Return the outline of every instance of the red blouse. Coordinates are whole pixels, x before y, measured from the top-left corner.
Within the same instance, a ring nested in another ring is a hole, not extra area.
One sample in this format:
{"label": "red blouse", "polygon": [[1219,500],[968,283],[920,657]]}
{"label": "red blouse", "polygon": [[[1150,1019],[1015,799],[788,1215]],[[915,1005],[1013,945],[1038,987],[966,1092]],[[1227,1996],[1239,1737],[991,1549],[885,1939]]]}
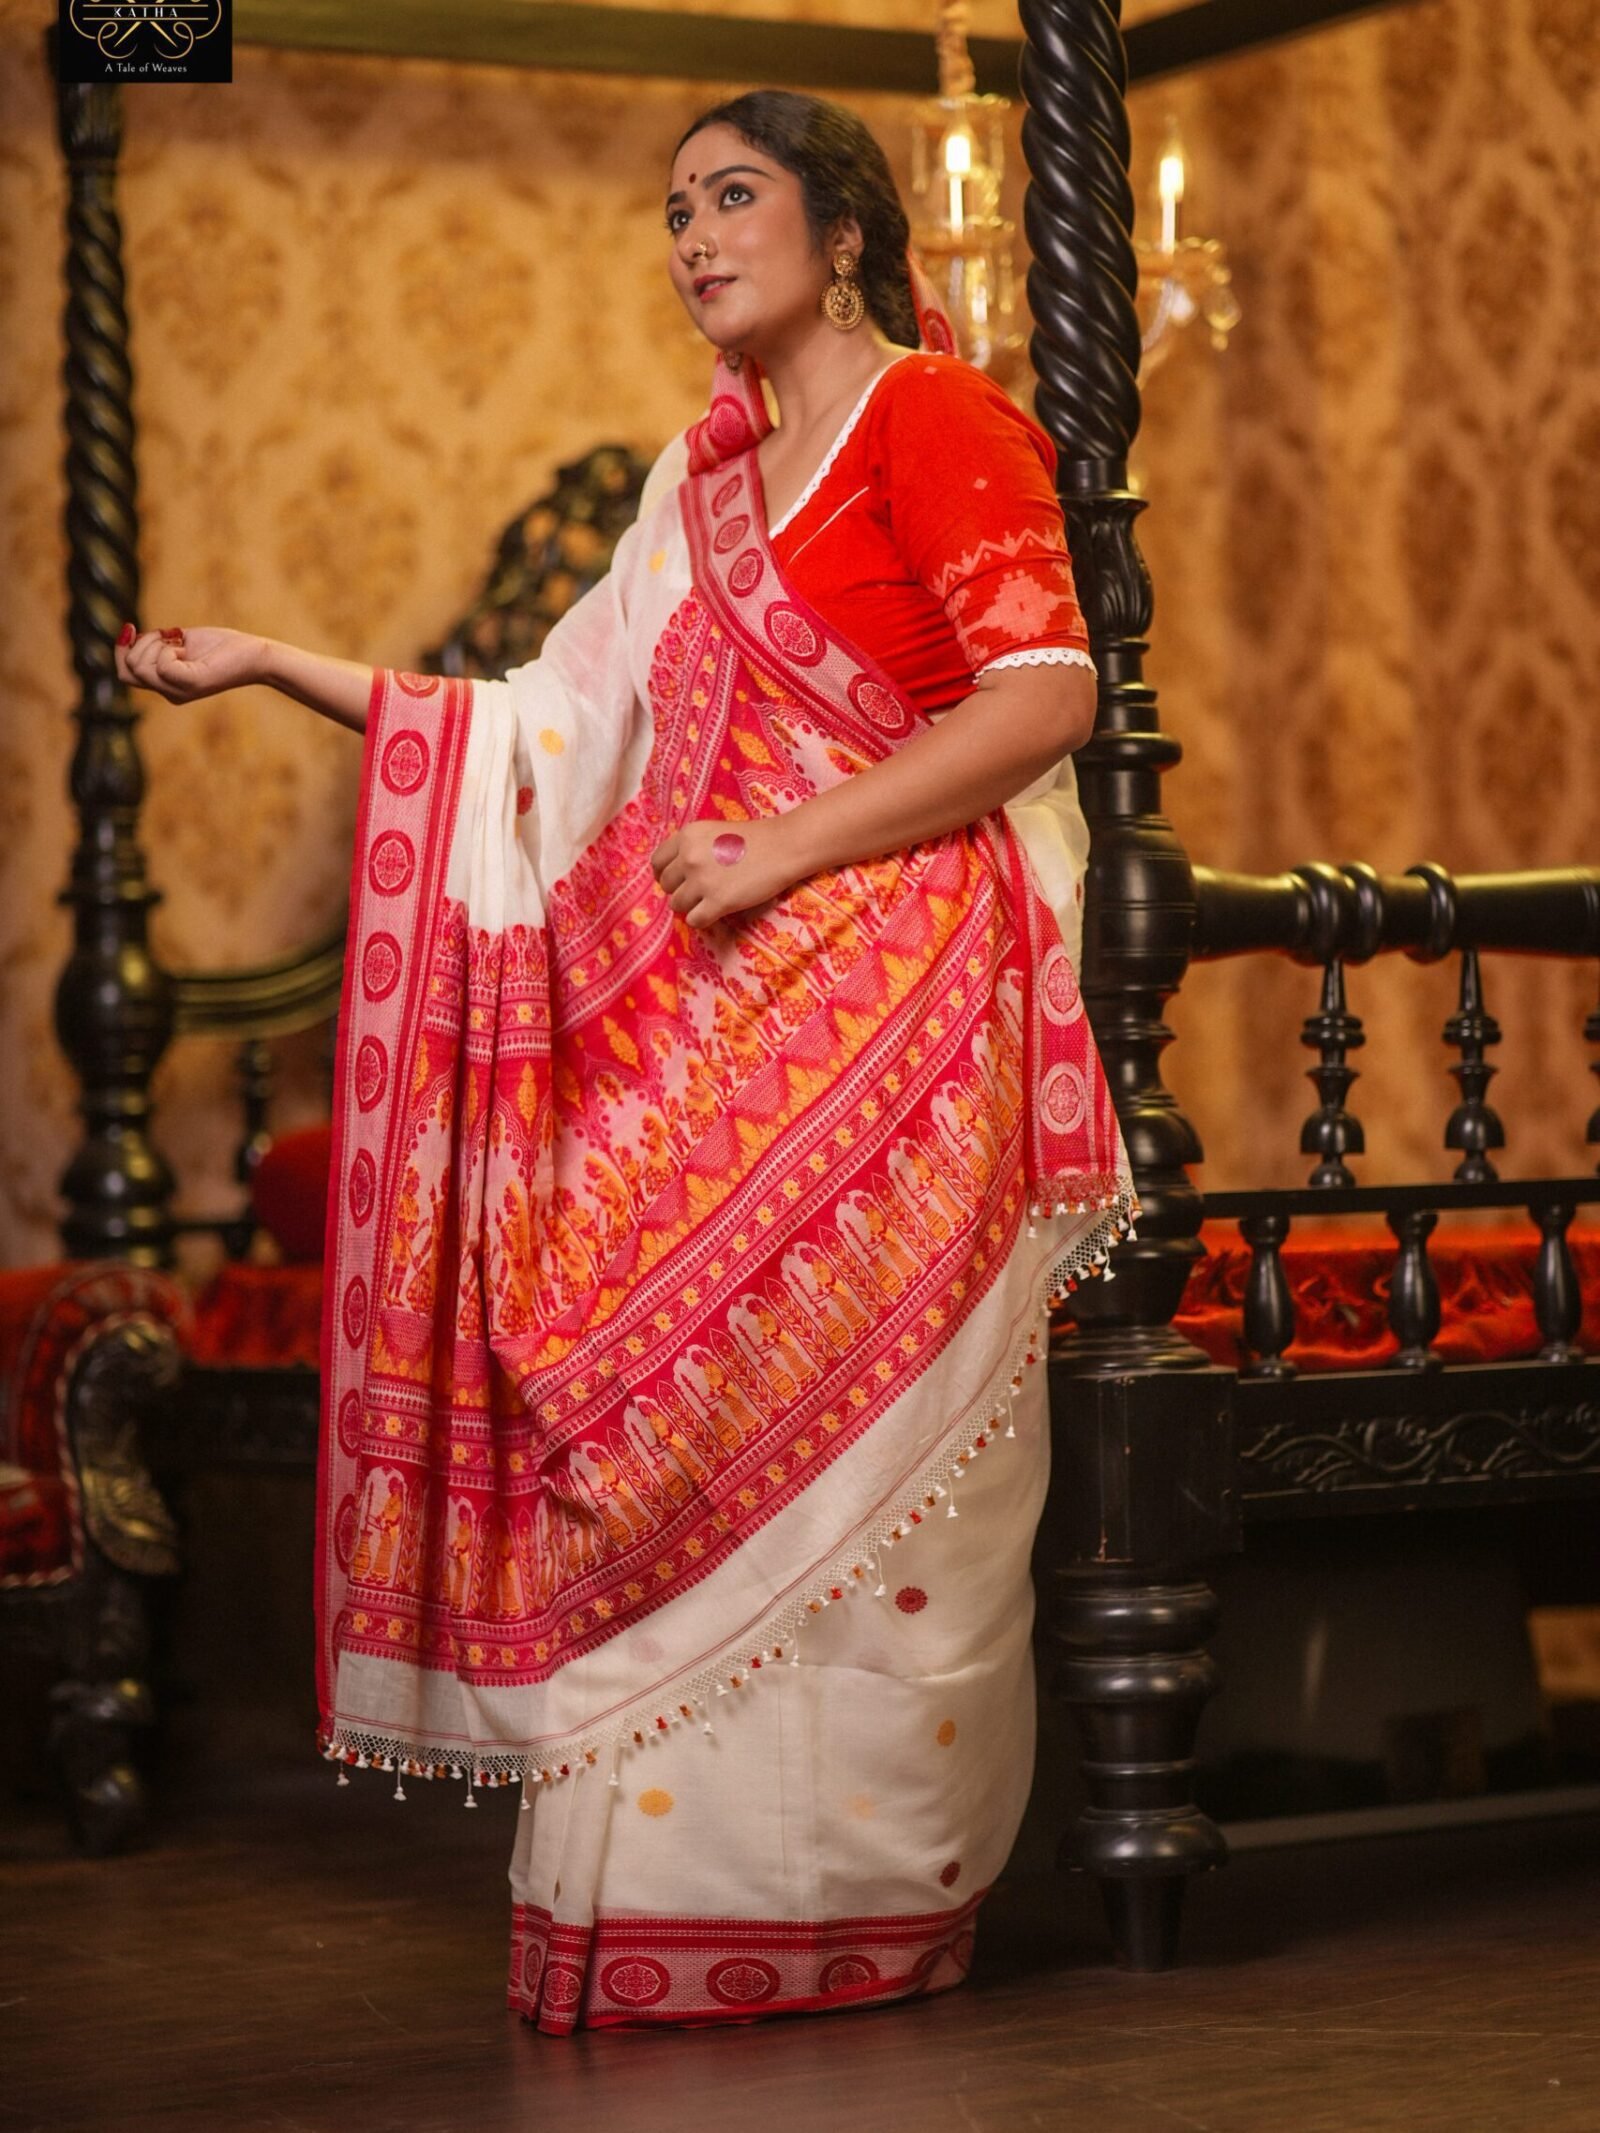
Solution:
{"label": "red blouse", "polygon": [[873,382],[813,482],[771,533],[774,550],[789,581],[847,641],[875,660],[923,711],[941,711],[971,693],[974,676],[995,663],[1021,663],[1019,656],[1087,664],[1088,633],[1075,593],[1054,474],[1056,452],[1046,433],[983,374],[959,359],[920,352],[900,358]]}

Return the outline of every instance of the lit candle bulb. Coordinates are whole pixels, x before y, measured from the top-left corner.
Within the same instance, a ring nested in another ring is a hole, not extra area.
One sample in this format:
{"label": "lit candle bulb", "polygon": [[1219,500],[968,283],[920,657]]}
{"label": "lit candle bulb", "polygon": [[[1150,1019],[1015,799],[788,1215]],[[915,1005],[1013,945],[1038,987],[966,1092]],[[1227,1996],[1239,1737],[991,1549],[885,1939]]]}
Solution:
{"label": "lit candle bulb", "polygon": [[972,142],[969,134],[963,130],[953,130],[944,137],[944,162],[949,191],[949,218],[952,231],[959,234],[964,229],[964,181],[972,170]]}
{"label": "lit candle bulb", "polygon": [[1158,170],[1158,188],[1161,205],[1161,250],[1169,255],[1177,249],[1178,207],[1184,196],[1185,182],[1185,164],[1181,146],[1173,133],[1160,159]]}

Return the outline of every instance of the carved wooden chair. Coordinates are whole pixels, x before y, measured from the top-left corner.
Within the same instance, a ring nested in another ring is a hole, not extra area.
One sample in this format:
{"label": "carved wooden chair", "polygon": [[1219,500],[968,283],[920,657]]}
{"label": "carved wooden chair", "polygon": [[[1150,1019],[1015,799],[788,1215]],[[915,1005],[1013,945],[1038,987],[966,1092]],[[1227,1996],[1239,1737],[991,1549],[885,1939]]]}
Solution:
{"label": "carved wooden chair", "polygon": [[150,1422],[177,1386],[184,1307],[171,1281],[124,1263],[39,1268],[0,1275],[0,1639],[7,1651],[42,1657],[53,1672],[48,1741],[80,1843],[99,1854],[134,1841],[144,1824],[144,1792],[136,1760],[136,1740],[150,1725],[148,1582],[175,1572],[178,1562],[174,1525],[150,1475],[145,1438]]}

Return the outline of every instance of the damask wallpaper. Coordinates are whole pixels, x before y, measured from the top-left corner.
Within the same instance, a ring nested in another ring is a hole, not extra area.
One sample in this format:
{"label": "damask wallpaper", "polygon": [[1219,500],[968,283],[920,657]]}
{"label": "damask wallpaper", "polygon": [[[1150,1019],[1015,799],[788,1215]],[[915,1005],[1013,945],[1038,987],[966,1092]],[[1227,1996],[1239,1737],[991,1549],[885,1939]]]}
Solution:
{"label": "damask wallpaper", "polygon": [[[1136,168],[1149,165],[1167,112],[1180,116],[1193,159],[1187,225],[1227,239],[1246,318],[1225,358],[1187,345],[1153,378],[1137,460],[1157,607],[1151,670],[1188,759],[1169,783],[1170,809],[1197,858],[1257,868],[1355,854],[1391,867],[1434,856],[1462,869],[1593,859],[1600,843],[1600,777],[1590,736],[1600,674],[1600,406],[1596,242],[1600,35],[1595,0],[1429,0],[1136,95]],[[504,521],[588,445],[615,436],[647,449],[695,414],[707,366],[662,276],[658,189],[672,142],[711,87],[239,50],[231,89],[151,87],[129,93],[121,200],[134,327],[146,621],[224,621],[376,662],[411,661],[468,602]],[[56,1179],[72,1143],[72,1089],[49,1030],[71,827],[64,791],[73,686],[63,633],[59,386],[61,175],[38,40],[49,0],[0,0],[0,292],[11,359],[0,382],[0,867],[0,1045],[7,1096],[0,1131],[0,1257],[14,1263],[52,1250]],[[158,946],[174,965],[257,959],[311,934],[337,908],[353,814],[356,742],[266,691],[184,709],[152,705],[142,727]],[[1181,1006],[1168,1075],[1201,1125],[1216,1183],[1294,1177],[1296,1125],[1308,1102],[1294,1036],[1315,976],[1281,968],[1197,973]],[[1588,1090],[1580,1032],[1594,974],[1491,965],[1489,1002],[1505,1024],[1503,1092],[1515,1167],[1579,1164]],[[1441,1169],[1446,971],[1356,972],[1354,1003],[1371,1024],[1357,1093],[1376,1175]],[[232,1204],[230,1060],[194,1043],[172,1052],[159,1079],[159,1130],[195,1207]],[[318,1046],[290,1047],[279,1123],[319,1106]],[[829,16],[842,0],[723,0],[730,11]],[[901,167],[902,102],[860,100]],[[924,0],[874,0],[873,20],[921,25]],[[974,28],[1013,29],[1007,0],[982,0]]]}
{"label": "damask wallpaper", "polygon": [[[1153,377],[1138,456],[1152,503],[1141,524],[1157,597],[1150,671],[1188,758],[1167,784],[1171,811],[1192,853],[1215,864],[1273,869],[1309,858],[1362,858],[1391,869],[1434,858],[1461,872],[1600,861],[1600,9],[1593,0],[1424,0],[1137,96],[1135,168],[1153,161],[1165,113],[1178,115],[1194,165],[1187,226],[1227,239],[1245,319],[1224,359],[1190,346]],[[1290,1182],[1303,1172],[1295,1125],[1311,1106],[1291,1030],[1315,1002],[1316,974],[1258,960],[1194,973],[1177,1010],[1168,1075],[1200,1124],[1216,1182]],[[1592,1168],[1581,1137],[1595,1098],[1580,1029],[1595,1000],[1595,968],[1485,960],[1487,1001],[1506,1031],[1495,1095],[1508,1129],[1505,1175]],[[1454,1004],[1455,968],[1394,962],[1350,973],[1351,1006],[1369,1020],[1353,1105],[1368,1127],[1368,1178],[1448,1175],[1440,1134],[1456,1095],[1438,1033]]]}

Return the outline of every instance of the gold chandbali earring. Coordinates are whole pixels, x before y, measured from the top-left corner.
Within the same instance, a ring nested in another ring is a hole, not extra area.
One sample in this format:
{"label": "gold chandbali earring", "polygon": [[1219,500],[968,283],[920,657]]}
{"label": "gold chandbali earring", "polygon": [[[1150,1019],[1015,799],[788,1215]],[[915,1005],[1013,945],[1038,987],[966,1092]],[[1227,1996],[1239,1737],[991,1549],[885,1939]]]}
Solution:
{"label": "gold chandbali earring", "polygon": [[865,315],[866,306],[858,274],[858,263],[854,255],[843,251],[835,255],[833,266],[834,278],[823,293],[822,307],[830,323],[840,332],[849,332],[858,327]]}

